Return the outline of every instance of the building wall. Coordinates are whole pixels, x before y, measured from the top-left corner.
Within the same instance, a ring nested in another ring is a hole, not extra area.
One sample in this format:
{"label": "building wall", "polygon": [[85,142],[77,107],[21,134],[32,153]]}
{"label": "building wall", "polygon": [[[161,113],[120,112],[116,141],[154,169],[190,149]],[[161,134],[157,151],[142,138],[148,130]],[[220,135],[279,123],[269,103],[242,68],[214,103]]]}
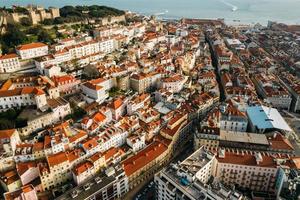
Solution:
{"label": "building wall", "polygon": [[12,96],[4,96],[0,97],[0,110],[3,110],[15,107],[19,107],[29,105],[36,105],[36,103],[35,99],[32,95],[26,94],[22,94],[24,95]]}
{"label": "building wall", "polygon": [[4,59],[0,60],[0,73],[15,72],[21,69],[21,65],[20,64],[19,59],[17,56],[16,58]]}
{"label": "building wall", "polygon": [[228,185],[232,184],[236,184],[244,188],[248,188],[252,190],[270,192],[274,190],[274,186],[276,174],[277,172],[277,168],[269,167],[252,166],[246,165],[240,165],[228,163],[224,163],[218,162],[215,176],[221,181]]}
{"label": "building wall", "polygon": [[228,119],[230,120],[221,120],[220,123],[220,129],[223,130],[231,131],[246,132],[247,130],[247,124],[248,124],[247,120],[243,121],[236,121],[232,120]]}
{"label": "building wall", "polygon": [[52,167],[50,167],[50,169],[49,173],[45,172],[40,175],[41,179],[43,190],[48,190],[53,188],[63,183],[68,180],[71,180],[71,173],[67,170],[69,170],[70,165],[68,161],[66,161],[64,162],[59,164]]}
{"label": "building wall", "polygon": [[17,49],[16,51],[19,56],[20,54],[21,59],[30,59],[39,57],[43,56],[48,55],[48,46],[42,46],[44,47],[35,48],[24,50],[19,50]]}

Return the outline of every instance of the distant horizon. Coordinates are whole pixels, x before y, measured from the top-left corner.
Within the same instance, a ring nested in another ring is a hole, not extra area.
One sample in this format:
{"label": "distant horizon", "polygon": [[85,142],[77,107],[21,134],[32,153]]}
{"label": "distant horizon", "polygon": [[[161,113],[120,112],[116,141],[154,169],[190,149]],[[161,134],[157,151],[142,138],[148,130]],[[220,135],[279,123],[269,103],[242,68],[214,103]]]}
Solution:
{"label": "distant horizon", "polygon": [[254,24],[259,23],[263,25],[266,25],[268,21],[274,21],[289,24],[300,24],[300,16],[299,11],[300,5],[300,1],[294,0],[285,0],[284,2],[280,0],[200,0],[188,0],[184,1],[180,0],[151,0],[150,4],[148,0],[83,0],[85,1],[77,0],[68,1],[66,0],[54,0],[50,1],[42,0],[1,0],[0,6],[9,6],[16,5],[25,6],[31,4],[42,6],[46,8],[51,6],[56,7],[83,5],[99,5],[112,7],[123,10],[126,10],[145,15],[159,15],[159,17],[169,19],[192,18],[200,18],[211,19],[224,18],[226,23],[230,24],[234,23],[243,24]]}

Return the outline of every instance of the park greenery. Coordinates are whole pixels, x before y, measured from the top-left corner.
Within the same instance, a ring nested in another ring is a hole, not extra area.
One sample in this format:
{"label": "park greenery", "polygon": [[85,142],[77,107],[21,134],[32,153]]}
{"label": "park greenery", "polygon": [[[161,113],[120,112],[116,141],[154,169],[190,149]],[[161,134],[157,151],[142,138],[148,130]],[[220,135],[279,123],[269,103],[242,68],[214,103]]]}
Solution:
{"label": "park greenery", "polygon": [[65,6],[61,8],[60,9],[60,13],[61,17],[58,17],[54,19],[47,19],[42,22],[45,25],[56,25],[60,24],[77,22],[82,21],[88,19],[98,18],[102,18],[112,16],[119,16],[125,14],[125,12],[124,11],[109,7],[105,6],[91,5],[93,6]]}
{"label": "park greenery", "polygon": [[[65,6],[60,9],[60,13],[61,17],[58,17],[54,19],[48,19],[44,20],[41,24],[37,25],[33,25],[29,18],[21,18],[19,23],[7,24],[6,28],[6,32],[0,37],[0,43],[3,54],[13,52],[15,47],[19,45],[34,42],[42,42],[52,44],[56,38],[65,38],[65,35],[59,32],[57,26],[60,25],[70,23],[81,22],[88,19],[101,18],[111,16],[119,16],[124,14],[124,11],[109,7],[105,6],[91,5],[93,6]],[[91,28],[89,24],[72,24],[71,27],[75,30],[86,31],[90,31]],[[13,9],[9,8],[1,7],[0,11],[25,13],[28,11],[22,7],[17,7]],[[49,26],[47,28],[42,26]]]}
{"label": "park greenery", "polygon": [[0,113],[0,130],[3,130],[17,128],[21,128],[27,126],[27,119],[22,118],[18,117],[22,110],[23,109],[10,109],[4,112]]}
{"label": "park greenery", "polygon": [[66,116],[65,119],[65,120],[74,119],[72,120],[77,121],[82,118],[83,118],[83,115],[84,117],[87,113],[85,110],[80,107],[76,106],[75,109],[74,107],[72,113]]}
{"label": "park greenery", "polygon": [[0,38],[0,42],[2,49],[3,53],[8,53],[14,51],[14,48],[22,44],[34,42],[39,42],[52,43],[55,36],[51,35],[51,31],[45,29],[41,26],[40,25],[28,27],[29,28],[24,29],[22,25],[18,24],[8,24],[7,27],[6,33],[3,34]]}

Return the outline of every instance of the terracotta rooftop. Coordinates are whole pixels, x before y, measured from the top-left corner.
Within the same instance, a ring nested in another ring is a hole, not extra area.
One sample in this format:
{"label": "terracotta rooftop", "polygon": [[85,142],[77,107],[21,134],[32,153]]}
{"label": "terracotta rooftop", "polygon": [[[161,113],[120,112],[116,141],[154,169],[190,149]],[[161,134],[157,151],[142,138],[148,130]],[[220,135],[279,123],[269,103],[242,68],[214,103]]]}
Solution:
{"label": "terracotta rooftop", "polygon": [[91,162],[87,160],[87,161],[84,162],[78,165],[72,170],[73,172],[76,176],[80,175],[89,169],[93,168],[93,164]]}
{"label": "terracotta rooftop", "polygon": [[7,139],[11,137],[16,130],[14,129],[8,129],[6,130],[0,130],[0,139]]}
{"label": "terracotta rooftop", "polygon": [[51,155],[50,154],[47,158],[49,166],[50,167],[55,167],[53,166],[58,165],[64,162],[68,161],[68,158],[65,152],[61,152],[56,154]]}
{"label": "terracotta rooftop", "polygon": [[10,59],[14,58],[18,58],[18,55],[14,53],[10,53],[12,54],[7,54],[0,56],[0,60]]}
{"label": "terracotta rooftop", "polygon": [[225,158],[220,158],[220,156],[217,157],[218,162],[223,163],[234,164],[239,165],[243,165],[254,166],[263,167],[276,168],[277,165],[275,161],[273,156],[269,155],[262,155],[262,161],[258,163],[257,164],[255,155],[251,154],[246,154],[245,152],[243,156],[241,152],[238,153],[234,152],[225,152]]}
{"label": "terracotta rooftop", "polygon": [[47,45],[43,43],[37,42],[38,43],[33,43],[21,45],[18,47],[16,48],[19,50],[27,50],[37,48],[43,47],[47,46]]}
{"label": "terracotta rooftop", "polygon": [[130,157],[123,162],[123,167],[126,175],[129,176],[141,169],[151,162],[153,161],[166,151],[169,148],[161,142],[155,141],[148,146],[144,149],[136,154],[136,155]]}

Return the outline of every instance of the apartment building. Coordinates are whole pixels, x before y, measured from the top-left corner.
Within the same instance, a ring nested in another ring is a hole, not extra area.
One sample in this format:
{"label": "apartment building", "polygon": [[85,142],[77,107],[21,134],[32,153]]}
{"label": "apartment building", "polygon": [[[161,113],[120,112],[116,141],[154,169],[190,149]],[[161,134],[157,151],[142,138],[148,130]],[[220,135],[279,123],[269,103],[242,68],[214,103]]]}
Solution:
{"label": "apartment building", "polygon": [[275,188],[275,183],[278,167],[277,169],[278,163],[274,157],[268,154],[257,152],[253,154],[246,153],[242,151],[233,152],[227,151],[220,149],[219,154],[216,158],[218,162],[217,163],[216,172],[215,176],[227,185],[236,184],[244,188],[248,188],[254,191],[273,192]]}
{"label": "apartment building", "polygon": [[123,33],[125,30],[125,28],[121,26],[103,26],[105,27],[101,27],[93,30],[93,36],[96,38],[100,38],[109,37],[115,35],[123,35]]}
{"label": "apartment building", "polygon": [[286,88],[280,82],[278,77],[274,75],[269,75],[261,73],[261,74],[254,75],[253,80],[254,83],[256,87],[257,92],[264,98],[266,102],[271,104],[273,107],[281,109],[285,109],[289,110],[292,100],[292,96],[291,96]]}
{"label": "apartment building", "polygon": [[125,98],[123,97],[119,97],[115,99],[108,104],[108,108],[111,110],[113,119],[118,120],[118,119],[126,114],[127,101],[128,101],[126,97]]}
{"label": "apartment building", "polygon": [[156,174],[155,175],[154,179],[156,190],[156,199],[161,200],[165,200],[186,199],[190,200],[205,199],[210,199],[215,200],[220,199],[235,200],[239,200],[243,199],[243,195],[242,195],[237,191],[223,185],[215,180],[213,183],[207,183],[213,173],[215,169],[216,164],[216,160],[215,155],[210,152],[205,150],[204,148],[200,148],[187,158],[183,161],[178,164],[173,163]]}
{"label": "apartment building", "polygon": [[188,77],[182,76],[184,75],[177,74],[173,74],[168,77],[164,78],[161,79],[161,87],[171,92],[176,93],[180,92],[183,88],[186,81],[187,81]]}
{"label": "apartment building", "polygon": [[144,93],[158,86],[158,82],[161,78],[161,74],[160,73],[152,72],[154,73],[150,73],[144,74],[146,73],[133,74],[130,78],[130,85],[133,90],[138,92],[139,94]]}
{"label": "apartment building", "polygon": [[115,80],[111,78],[106,79],[100,78],[96,79],[94,79],[90,81],[88,81],[82,84],[81,87],[84,97],[85,100],[89,103],[93,102],[94,101],[99,102],[103,102],[108,96],[108,92],[111,88],[115,86],[116,84]]}
{"label": "apartment building", "polygon": [[150,102],[150,94],[144,93],[143,94],[137,95],[132,97],[132,99],[128,101],[127,108],[127,114],[130,115],[131,115],[139,109],[142,108],[147,107],[147,106]]}
{"label": "apartment building", "polygon": [[70,162],[68,157],[66,153],[65,152],[61,152],[59,153],[47,156],[47,162],[44,166],[40,165],[40,177],[43,189],[44,190],[49,190],[63,183],[68,180],[70,181],[71,179],[70,166]]}
{"label": "apartment building", "polygon": [[47,101],[45,92],[43,90],[36,87],[25,87],[21,88],[16,88],[11,90],[1,91],[0,92],[0,110],[6,110],[10,108],[26,106],[27,105],[36,105],[38,109],[44,110],[47,105]]}
{"label": "apartment building", "polygon": [[15,191],[4,193],[4,199],[7,200],[17,199],[24,200],[38,200],[37,193],[35,192],[37,192],[33,185],[29,184],[31,185],[27,185],[23,186],[19,189]]}
{"label": "apartment building", "polygon": [[75,78],[74,76],[70,75],[64,75],[60,76],[55,76],[51,77],[51,78],[55,84],[56,87],[58,87],[59,92],[63,94],[68,94],[76,92],[79,90],[79,86],[81,82],[81,80]]}
{"label": "apartment building", "polygon": [[143,131],[142,133],[129,136],[130,137],[127,137],[126,141],[127,145],[131,147],[133,151],[133,152],[137,152],[142,149],[146,146],[145,140],[146,140],[145,134]]}
{"label": "apartment building", "polygon": [[122,162],[122,165],[129,182],[129,188],[132,189],[150,175],[153,175],[159,167],[161,165],[166,162],[167,162],[169,153],[169,147],[170,141],[162,138],[161,137],[157,137],[156,139],[145,148],[136,154],[132,156],[131,156]]}
{"label": "apartment building", "polygon": [[6,130],[0,130],[0,145],[2,150],[3,150],[7,153],[12,155],[15,152],[17,144],[21,143],[20,136],[19,137],[19,132],[15,129],[10,129]]}
{"label": "apartment building", "polygon": [[35,58],[43,56],[48,55],[48,45],[47,45],[43,43],[37,42],[39,43],[32,43],[18,46],[16,49],[17,54],[22,58],[20,59],[25,59],[23,60]]}
{"label": "apartment building", "polygon": [[105,124],[108,120],[104,114],[100,112],[97,112],[90,117],[87,117],[89,116],[83,118],[81,122],[81,125],[83,129],[88,130],[92,133],[93,133],[99,130],[99,128]]}
{"label": "apartment building", "polygon": [[99,199],[107,200],[114,199],[121,199],[129,190],[128,183],[128,179],[123,169],[119,166],[113,166],[98,175],[94,176],[86,181],[85,183],[79,185],[74,188],[69,190],[57,198],[57,200],[65,200],[72,199],[76,200]]}
{"label": "apartment building", "polygon": [[119,127],[112,125],[113,126],[108,126],[108,128],[102,128],[98,131],[102,134],[101,135],[98,140],[100,141],[100,146],[101,152],[103,152],[111,148],[112,147],[119,147],[124,144],[126,143],[126,139],[128,136],[128,131]]}
{"label": "apartment building", "polygon": [[88,41],[74,45],[65,47],[65,48],[70,54],[72,59],[81,58],[85,56],[91,55],[102,52],[104,53],[108,53],[112,52],[115,48],[114,43],[115,45],[114,39],[110,38],[100,38],[102,39]]}
{"label": "apartment building", "polygon": [[198,149],[202,146],[206,148],[211,150],[218,149],[222,148],[226,150],[229,149],[243,150],[254,151],[267,152],[273,154],[280,153],[286,155],[292,155],[295,153],[294,148],[291,144],[280,132],[276,131],[269,133],[268,136],[264,134],[245,132],[237,132],[220,130],[219,128],[207,127],[202,127],[199,131],[195,132],[194,137],[194,149]]}
{"label": "apartment building", "polygon": [[93,176],[95,172],[94,167],[92,163],[92,162],[87,160],[82,163],[81,163],[73,168],[72,173],[73,178],[76,184],[78,185],[85,181],[87,179],[91,178],[91,176]]}
{"label": "apartment building", "polygon": [[248,120],[247,116],[245,112],[242,112],[236,107],[230,103],[221,107],[220,127],[221,130],[234,131],[242,132],[246,132],[247,130]]}
{"label": "apartment building", "polygon": [[21,65],[20,64],[18,55],[14,53],[10,53],[12,54],[8,54],[0,56],[0,73],[10,73],[15,72],[21,69]]}

